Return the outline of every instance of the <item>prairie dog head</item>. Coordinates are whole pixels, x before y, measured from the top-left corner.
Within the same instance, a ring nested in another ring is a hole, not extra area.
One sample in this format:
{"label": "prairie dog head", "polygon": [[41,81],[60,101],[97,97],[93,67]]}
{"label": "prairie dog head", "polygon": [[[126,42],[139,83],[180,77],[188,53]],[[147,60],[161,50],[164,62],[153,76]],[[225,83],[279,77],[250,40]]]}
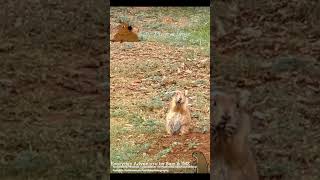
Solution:
{"label": "prairie dog head", "polygon": [[203,158],[204,158],[204,154],[202,152],[198,151],[194,151],[192,154],[193,157],[197,159],[202,157]]}
{"label": "prairie dog head", "polygon": [[175,94],[174,98],[177,105],[178,104],[184,104],[186,100],[186,94],[180,91],[176,91]]}
{"label": "prairie dog head", "polygon": [[184,108],[188,105],[188,100],[186,96],[187,96],[187,89],[185,92],[179,91],[175,91],[175,93],[173,97],[172,96],[171,106],[177,109]]}
{"label": "prairie dog head", "polygon": [[138,33],[139,31],[139,29],[135,27],[132,27],[134,26],[128,24],[128,23],[121,22],[120,25],[119,25],[115,28],[119,31],[117,32],[124,32],[122,33],[129,32],[133,32]]}
{"label": "prairie dog head", "polygon": [[214,116],[214,124],[217,126],[221,124],[222,123],[227,123],[232,122],[230,123],[235,123],[239,120],[240,114],[246,104],[248,100],[249,95],[247,91],[243,91],[238,93],[233,93],[227,94],[219,91],[214,94],[213,100]]}
{"label": "prairie dog head", "polygon": [[121,24],[116,27],[116,28],[119,32],[126,31],[131,31],[132,29],[131,25],[130,27],[129,24],[125,23],[121,22],[123,23],[119,23]]}

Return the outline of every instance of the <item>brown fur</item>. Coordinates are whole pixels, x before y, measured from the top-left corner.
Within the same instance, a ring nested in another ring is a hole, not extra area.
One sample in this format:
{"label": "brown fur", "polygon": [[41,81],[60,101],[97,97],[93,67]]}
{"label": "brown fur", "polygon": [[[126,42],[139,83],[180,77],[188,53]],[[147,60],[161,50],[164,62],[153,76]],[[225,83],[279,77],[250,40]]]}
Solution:
{"label": "brown fur", "polygon": [[186,97],[187,91],[183,93],[180,91],[176,91],[171,101],[170,106],[168,113],[166,117],[166,128],[168,135],[179,134],[181,135],[189,133],[191,126],[191,117],[190,112],[188,106],[188,98]]}
{"label": "brown fur", "polygon": [[205,157],[203,153],[199,151],[194,151],[196,152],[193,152],[192,156],[194,157],[196,162],[195,164],[197,167],[196,173],[209,173],[208,170],[209,172],[208,168],[208,164]]}
{"label": "brown fur", "polygon": [[134,32],[133,31],[134,28],[130,26],[126,23],[121,23],[121,24],[117,26],[117,33],[116,33],[111,41],[114,42],[138,42],[139,40],[138,35]]}
{"label": "brown fur", "polygon": [[256,167],[256,163],[252,152],[249,146],[248,137],[251,128],[249,115],[245,111],[246,100],[243,100],[239,94],[227,94],[219,92],[214,97],[214,129],[215,135],[213,143],[213,174],[213,179],[226,180],[257,180],[259,179]]}

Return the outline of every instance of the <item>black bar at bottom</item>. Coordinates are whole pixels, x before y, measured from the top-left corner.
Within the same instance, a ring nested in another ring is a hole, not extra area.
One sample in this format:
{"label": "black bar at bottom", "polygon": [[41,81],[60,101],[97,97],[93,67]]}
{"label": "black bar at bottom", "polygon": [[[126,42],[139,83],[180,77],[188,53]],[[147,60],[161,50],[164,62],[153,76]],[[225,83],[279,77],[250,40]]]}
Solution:
{"label": "black bar at bottom", "polygon": [[131,178],[136,179],[134,178],[139,178],[139,180],[143,179],[147,179],[150,180],[151,177],[152,179],[153,180],[155,178],[156,179],[158,178],[164,180],[171,180],[169,179],[177,180],[182,178],[184,180],[190,179],[195,180],[195,179],[208,180],[210,179],[210,174],[110,174],[110,178],[111,180],[115,180],[121,178]]}

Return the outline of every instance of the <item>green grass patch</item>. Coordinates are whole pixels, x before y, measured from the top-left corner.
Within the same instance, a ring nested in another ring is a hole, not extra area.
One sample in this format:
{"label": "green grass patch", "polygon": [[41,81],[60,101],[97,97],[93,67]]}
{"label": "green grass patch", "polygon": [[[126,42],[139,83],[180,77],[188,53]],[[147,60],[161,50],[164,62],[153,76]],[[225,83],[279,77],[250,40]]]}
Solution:
{"label": "green grass patch", "polygon": [[156,159],[159,160],[161,158],[166,157],[171,151],[172,153],[172,150],[175,146],[179,144],[178,142],[173,142],[170,146],[165,148],[162,150],[156,155]]}
{"label": "green grass patch", "polygon": [[153,133],[160,132],[163,125],[164,124],[160,121],[155,119],[147,119],[137,114],[134,114],[130,116],[129,119],[130,124],[132,124],[135,128],[135,132],[140,133]]}
{"label": "green grass patch", "polygon": [[143,152],[149,149],[150,148],[150,144],[149,143],[141,144],[136,144],[128,142],[123,142],[119,148],[111,148],[111,161],[116,162],[139,162],[136,160],[142,159],[141,154]]}
{"label": "green grass patch", "polygon": [[110,109],[110,113],[111,117],[119,117],[124,118],[128,116],[128,111],[125,110],[121,107],[118,107]]}
{"label": "green grass patch", "polygon": [[197,47],[201,49],[208,55],[210,51],[210,13],[209,8],[171,8],[167,9],[163,8],[164,9],[157,9],[158,11],[152,13],[161,17],[168,16],[173,17],[174,20],[178,20],[180,18],[188,18],[189,20],[185,26],[180,27],[175,24],[164,24],[160,22],[156,22],[150,23],[145,26],[146,31],[139,32],[142,41],[155,41],[159,42],[166,43],[177,46],[193,46]]}
{"label": "green grass patch", "polygon": [[189,142],[188,145],[188,149],[195,149],[199,144],[200,143],[194,142]]}
{"label": "green grass patch", "polygon": [[142,102],[139,106],[145,110],[152,111],[158,109],[160,109],[164,107],[164,103],[159,96],[155,96],[157,97],[150,98],[152,99],[147,102],[143,101]]}

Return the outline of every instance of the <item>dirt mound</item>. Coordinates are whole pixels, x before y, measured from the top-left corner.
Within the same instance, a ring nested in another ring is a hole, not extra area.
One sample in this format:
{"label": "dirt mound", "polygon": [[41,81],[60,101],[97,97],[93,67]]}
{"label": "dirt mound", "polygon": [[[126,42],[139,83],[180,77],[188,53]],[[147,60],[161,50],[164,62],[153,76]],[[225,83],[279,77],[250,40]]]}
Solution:
{"label": "dirt mound", "polygon": [[[159,156],[159,161],[162,162],[175,162],[183,160],[190,162],[193,161],[192,153],[195,151],[199,151],[203,152],[208,162],[210,158],[210,152],[207,150],[210,149],[210,134],[208,133],[202,133],[194,132],[186,135],[182,136],[177,135],[168,137],[166,136],[161,137],[158,142],[155,143],[153,147],[150,148],[148,154],[155,155]],[[167,154],[161,153],[166,150],[167,150]],[[161,150],[162,148],[162,151],[158,151]]]}

